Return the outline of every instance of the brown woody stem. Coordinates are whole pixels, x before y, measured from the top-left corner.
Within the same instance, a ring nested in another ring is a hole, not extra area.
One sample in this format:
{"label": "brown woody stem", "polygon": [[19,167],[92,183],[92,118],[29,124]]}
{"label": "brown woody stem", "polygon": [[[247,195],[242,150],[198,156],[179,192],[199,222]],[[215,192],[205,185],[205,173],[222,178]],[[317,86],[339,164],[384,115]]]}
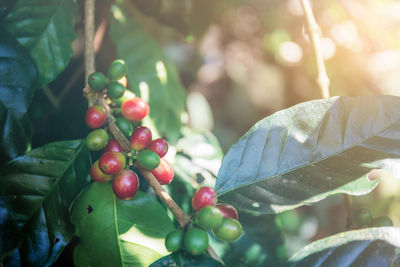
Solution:
{"label": "brown woody stem", "polygon": [[[115,120],[111,114],[109,106],[105,101],[105,92],[100,93],[94,92],[89,86],[87,80],[88,75],[95,71],[95,64],[94,35],[94,0],[86,0],[85,3],[85,73],[86,85],[83,90],[85,98],[87,99],[90,106],[96,103],[102,105],[105,109],[107,117],[107,128],[113,136],[121,145],[125,153],[131,151],[131,147],[129,142],[116,125]],[[150,171],[139,169],[149,184],[158,196],[165,204],[174,215],[182,229],[186,227],[189,224],[191,217],[184,212],[164,189]],[[207,252],[210,256],[222,263],[223,262],[209,245]]]}

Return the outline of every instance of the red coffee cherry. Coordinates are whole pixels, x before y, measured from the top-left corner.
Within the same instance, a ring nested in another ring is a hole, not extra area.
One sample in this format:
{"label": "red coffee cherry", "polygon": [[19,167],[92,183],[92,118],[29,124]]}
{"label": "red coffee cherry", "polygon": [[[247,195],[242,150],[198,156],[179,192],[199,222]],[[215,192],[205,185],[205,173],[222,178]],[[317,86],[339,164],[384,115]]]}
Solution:
{"label": "red coffee cherry", "polygon": [[126,160],[125,155],[119,152],[106,152],[100,157],[99,162],[99,166],[101,170],[102,171],[107,174],[113,174],[111,175],[117,174],[125,168],[126,162]]}
{"label": "red coffee cherry", "polygon": [[212,188],[208,187],[203,187],[195,191],[195,192],[192,199],[192,206],[195,211],[199,210],[206,206],[212,206],[216,205],[217,201],[217,196],[215,192]]}
{"label": "red coffee cherry", "polygon": [[115,177],[112,184],[114,194],[119,198],[121,199],[128,200],[134,197],[136,194],[138,190],[139,186],[139,180],[137,174],[130,170],[124,170],[115,176]]}
{"label": "red coffee cherry", "polygon": [[168,161],[161,157],[159,166],[151,171],[151,172],[155,177],[161,185],[165,185],[170,184],[174,177],[174,171],[172,167],[168,162]]}
{"label": "red coffee cherry", "polygon": [[103,107],[99,105],[94,105],[88,109],[86,113],[85,120],[86,124],[89,128],[94,129],[98,128],[102,126],[106,120],[106,115],[105,111]]}
{"label": "red coffee cherry", "polygon": [[127,100],[122,103],[121,107],[123,116],[127,119],[131,121],[138,122],[140,121],[149,114],[150,110],[149,105],[144,101],[140,98],[136,97],[137,98],[129,99]]}
{"label": "red coffee cherry", "polygon": [[98,162],[97,160],[92,166],[90,170],[91,178],[97,182],[106,182],[112,180],[112,175],[109,175],[102,172],[99,167]]}
{"label": "red coffee cherry", "polygon": [[166,155],[166,154],[168,151],[168,144],[166,140],[162,138],[158,138],[158,139],[153,140],[147,148],[148,149],[153,151],[158,154],[160,158],[161,158]]}
{"label": "red coffee cherry", "polygon": [[238,220],[238,213],[237,211],[232,205],[220,203],[215,206],[222,212],[222,216],[225,218],[232,218],[236,220]]}
{"label": "red coffee cherry", "polygon": [[104,148],[103,153],[110,152],[123,152],[123,149],[119,143],[114,139],[110,139],[106,147]]}
{"label": "red coffee cherry", "polygon": [[130,142],[132,149],[136,150],[137,151],[143,150],[145,148],[149,145],[152,139],[152,134],[150,129],[144,126],[140,126],[135,129],[130,138]]}

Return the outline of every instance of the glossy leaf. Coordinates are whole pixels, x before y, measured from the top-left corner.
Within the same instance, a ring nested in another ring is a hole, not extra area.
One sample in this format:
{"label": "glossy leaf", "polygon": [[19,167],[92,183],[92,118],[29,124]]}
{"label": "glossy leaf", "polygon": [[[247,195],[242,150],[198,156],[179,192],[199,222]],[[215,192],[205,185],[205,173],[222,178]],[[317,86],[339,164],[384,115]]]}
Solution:
{"label": "glossy leaf", "polygon": [[219,267],[224,265],[205,254],[194,256],[185,252],[180,250],[162,258],[150,265],[150,267],[162,267],[169,266],[190,267]]}
{"label": "glossy leaf", "polygon": [[149,35],[144,31],[139,23],[133,18],[132,14],[125,14],[123,9],[113,5],[111,20],[111,38],[116,42],[118,57],[124,59],[128,65],[128,81],[135,93],[149,103],[150,107],[150,115],[144,119],[144,124],[157,131],[154,135],[165,136],[169,142],[174,143],[179,138],[182,125],[181,118],[181,114],[184,110],[185,106],[185,93],[175,69],[166,59],[161,49]]}
{"label": "glossy leaf", "polygon": [[80,237],[81,243],[75,248],[74,255],[74,262],[76,266],[147,266],[168,253],[164,244],[164,239],[167,234],[174,229],[172,223],[165,210],[154,197],[139,191],[133,199],[127,201],[116,198],[113,192],[111,183],[92,183],[77,199],[72,209],[72,221],[76,228],[76,235]]}
{"label": "glossy leaf", "polygon": [[[377,184],[380,178],[389,173],[395,176],[400,176],[400,114],[398,110],[400,98],[393,96],[364,96],[360,97],[339,97],[302,103],[274,114],[255,124],[228,152],[223,160],[215,188],[220,198],[240,209],[264,213],[275,213],[291,209],[301,205],[313,203],[333,194],[344,193],[355,195],[361,195],[370,192]],[[367,175],[377,180],[371,182]]]}
{"label": "glossy leaf", "polygon": [[75,38],[76,34],[74,28],[74,24],[76,9],[76,5],[75,1],[65,0],[48,0],[44,1],[38,0],[20,0],[12,10],[1,23],[4,26],[17,38],[18,42],[24,46],[30,53],[35,62],[39,72],[39,77],[35,87],[42,88],[56,78],[61,71],[67,66],[73,54],[71,43]]}
{"label": "glossy leaf", "polygon": [[0,26],[0,122],[0,165],[17,156],[25,153],[30,144],[32,133],[32,126],[27,114],[27,111],[33,96],[34,83],[37,76],[37,70],[32,60],[29,55],[21,45],[20,46],[13,36]]}
{"label": "glossy leaf", "polygon": [[73,227],[69,220],[68,207],[74,199],[90,179],[88,175],[91,164],[89,153],[83,141],[67,141],[51,143],[31,151],[25,155],[17,158],[0,169],[0,205],[8,209],[11,217],[22,231],[23,235],[22,243],[18,250],[22,266],[43,266],[51,264],[70,240],[73,234]]}
{"label": "glossy leaf", "polygon": [[303,267],[323,266],[330,267],[339,266],[344,267],[351,266],[355,267],[374,266],[390,266],[390,265],[400,248],[400,229],[395,227],[382,227],[378,228],[370,228],[342,233],[314,242],[305,247],[289,259],[289,266]]}

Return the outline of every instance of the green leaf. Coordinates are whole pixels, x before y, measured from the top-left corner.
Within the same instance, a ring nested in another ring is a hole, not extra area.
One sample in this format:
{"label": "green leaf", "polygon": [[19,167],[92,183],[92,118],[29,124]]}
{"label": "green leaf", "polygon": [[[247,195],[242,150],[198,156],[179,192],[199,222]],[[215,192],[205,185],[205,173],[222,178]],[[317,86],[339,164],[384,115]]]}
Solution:
{"label": "green leaf", "polygon": [[127,62],[128,68],[128,81],[135,93],[149,103],[150,107],[150,115],[144,119],[144,124],[156,130],[156,135],[167,137],[169,142],[174,143],[180,136],[180,131],[182,126],[181,115],[185,107],[185,92],[179,80],[178,74],[173,66],[168,62],[163,54],[161,49],[149,35],[144,31],[139,23],[135,20],[131,14],[125,14],[123,10],[116,6],[113,6],[111,20],[111,37],[116,44],[118,57],[123,59]]}
{"label": "green leaf", "polygon": [[177,152],[173,167],[175,172],[179,178],[184,180],[196,188],[200,186],[214,186],[216,177],[220,166],[223,155],[222,151],[216,138],[210,131],[198,131],[185,127],[182,132],[183,136],[178,142],[175,147]]}
{"label": "green leaf", "polygon": [[17,156],[25,153],[30,144],[32,133],[32,126],[27,114],[27,111],[33,96],[33,85],[36,79],[37,73],[35,66],[29,55],[22,46],[18,44],[14,37],[3,28],[0,27],[0,123],[0,164],[2,165],[7,161]]}
{"label": "green leaf", "polygon": [[23,239],[19,251],[22,266],[47,266],[54,262],[59,254],[73,236],[73,226],[70,222],[68,210],[70,204],[88,182],[88,175],[91,164],[89,152],[82,140],[51,143],[31,151],[25,155],[17,158],[0,169],[0,206],[7,208],[12,219],[17,223],[23,234]]}
{"label": "green leaf", "polygon": [[248,266],[257,267],[270,267],[284,266],[286,259],[283,236],[281,228],[277,223],[274,215],[264,215],[258,216],[239,211],[239,220],[243,227],[244,233],[240,239],[231,243],[219,242],[213,241],[212,246],[220,257],[221,257],[227,266],[238,267],[244,267]]}
{"label": "green leaf", "polygon": [[92,183],[77,199],[72,209],[72,221],[76,228],[76,235],[80,237],[81,242],[74,252],[74,262],[76,266],[146,266],[165,255],[168,254],[164,244],[164,239],[167,234],[174,229],[172,223],[165,210],[157,201],[154,197],[139,191],[134,198],[128,201],[117,199],[113,192],[111,183]]}
{"label": "green leaf", "polygon": [[393,96],[363,96],[361,97],[336,97],[324,100],[306,102],[276,113],[255,124],[228,152],[223,160],[216,184],[216,190],[221,199],[240,209],[264,213],[276,213],[295,208],[301,205],[313,203],[333,194],[344,193],[355,195],[361,195],[370,192],[380,181],[369,181],[368,174],[375,169],[383,169],[370,174],[379,179],[388,172],[396,176],[400,176],[400,139],[400,98]]}
{"label": "green leaf", "polygon": [[76,37],[74,26],[75,15],[77,10],[75,1],[67,0],[20,0],[12,10],[1,23],[4,26],[17,38],[18,42],[24,46],[30,53],[35,62],[39,72],[39,77],[35,87],[42,88],[56,78],[61,71],[67,66],[73,54],[71,43]]}
{"label": "green leaf", "polygon": [[4,258],[11,254],[18,245],[21,238],[21,234],[14,220],[10,216],[8,210],[0,206],[0,263],[4,262]]}
{"label": "green leaf", "polygon": [[204,254],[195,256],[189,254],[183,251],[178,251],[162,258],[150,265],[150,267],[166,267],[170,266],[189,267],[217,267],[224,266],[219,262],[208,256]]}
{"label": "green leaf", "polygon": [[372,228],[342,233],[314,242],[305,247],[289,259],[289,266],[305,266],[309,267],[316,266],[323,266],[330,267],[339,266],[343,267],[352,266],[389,266],[400,248],[400,229],[395,227],[381,227],[379,228]]}

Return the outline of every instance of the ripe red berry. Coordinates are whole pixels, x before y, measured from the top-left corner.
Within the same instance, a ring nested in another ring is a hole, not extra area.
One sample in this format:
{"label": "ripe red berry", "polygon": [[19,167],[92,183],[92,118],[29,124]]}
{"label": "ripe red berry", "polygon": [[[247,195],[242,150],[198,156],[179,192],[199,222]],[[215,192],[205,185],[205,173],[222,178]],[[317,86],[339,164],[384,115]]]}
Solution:
{"label": "ripe red berry", "polygon": [[170,184],[174,177],[174,172],[172,167],[163,157],[162,159],[161,157],[159,166],[151,171],[151,172],[155,177],[161,185],[165,185]]}
{"label": "ripe red berry", "polygon": [[121,106],[123,116],[127,119],[131,121],[139,122],[140,121],[149,114],[150,110],[149,105],[144,101],[140,98],[136,97],[135,98],[124,101]]}
{"label": "ripe red berry", "polygon": [[143,150],[145,148],[149,145],[152,139],[152,134],[150,129],[144,126],[140,126],[135,129],[130,138],[130,142],[132,149],[136,150],[137,151]]}
{"label": "ripe red berry", "polygon": [[196,190],[193,196],[192,201],[192,206],[195,211],[199,210],[206,206],[212,206],[216,205],[217,201],[217,196],[215,192],[212,188],[208,187],[203,187],[197,190]]}
{"label": "ripe red berry", "polygon": [[119,143],[114,139],[110,139],[106,147],[104,148],[103,153],[110,152],[122,152],[123,150],[123,149]]}
{"label": "ripe red berry", "polygon": [[86,113],[85,120],[86,124],[89,128],[94,129],[98,128],[102,126],[106,120],[106,115],[105,111],[103,107],[99,105],[94,105],[88,109]]}
{"label": "ripe red berry", "polygon": [[97,160],[92,166],[90,170],[91,178],[97,182],[106,182],[112,180],[112,175],[109,175],[102,172],[99,167],[98,162]]}
{"label": "ripe red berry", "polygon": [[100,157],[99,162],[99,166],[101,170],[102,171],[107,174],[116,174],[123,170],[125,168],[126,162],[125,156],[122,153],[118,152],[106,152]]}
{"label": "ripe red berry", "polygon": [[238,215],[237,211],[232,205],[220,203],[215,206],[222,212],[222,216],[225,218],[232,218],[236,220],[238,220]]}
{"label": "ripe red berry", "polygon": [[160,158],[161,158],[166,155],[166,154],[168,151],[168,144],[166,140],[162,138],[158,138],[158,139],[153,140],[147,148],[148,149],[153,151],[158,154]]}
{"label": "ripe red berry", "polygon": [[117,197],[121,199],[128,200],[134,197],[138,190],[139,186],[139,180],[137,174],[130,170],[123,170],[117,175],[115,177],[112,184],[113,189],[114,193]]}

